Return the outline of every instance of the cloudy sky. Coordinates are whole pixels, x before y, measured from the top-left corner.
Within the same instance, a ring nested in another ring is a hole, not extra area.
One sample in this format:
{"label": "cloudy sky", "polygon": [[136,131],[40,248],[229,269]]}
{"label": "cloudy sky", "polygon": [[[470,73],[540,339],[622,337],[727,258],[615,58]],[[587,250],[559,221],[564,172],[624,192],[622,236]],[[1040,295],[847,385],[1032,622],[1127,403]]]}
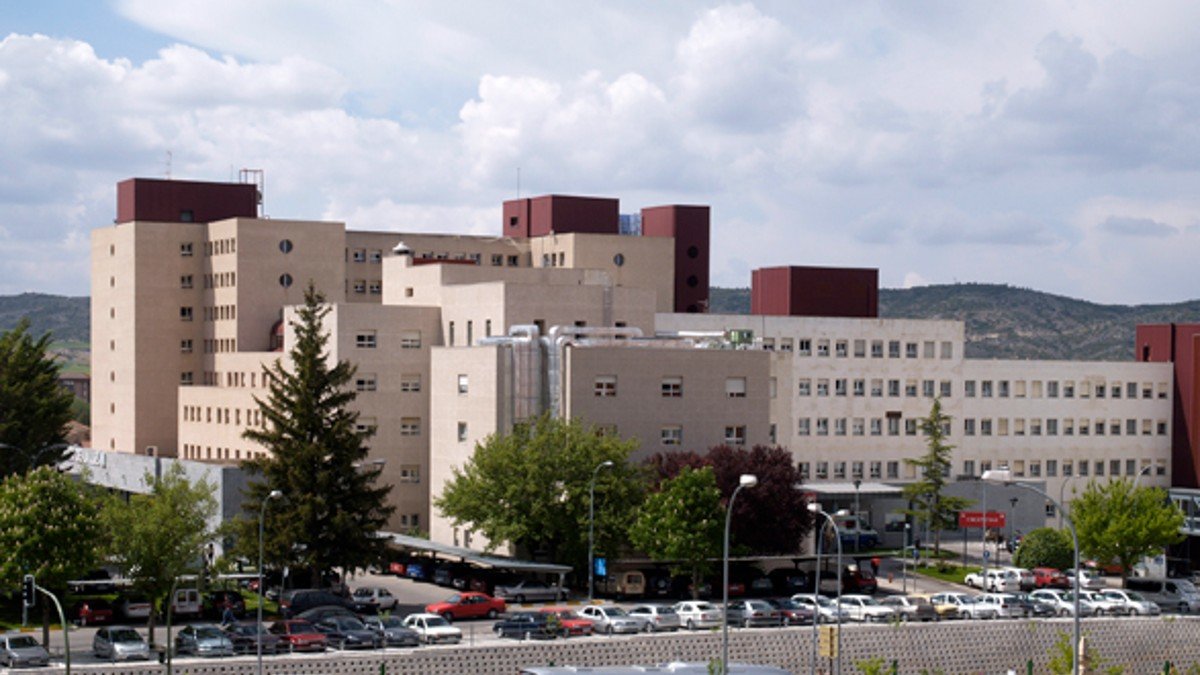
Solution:
{"label": "cloudy sky", "polygon": [[500,231],[500,202],[518,194],[573,193],[619,197],[623,213],[662,203],[701,203],[713,206],[713,284],[745,287],[753,267],[789,264],[879,267],[885,287],[972,281],[1008,283],[1105,303],[1171,302],[1200,297],[1200,2],[1155,0],[1132,2],[709,2],[404,2],[400,0],[43,0],[0,3],[0,294],[34,291],[83,296],[89,292],[89,232],[113,221],[116,181],[135,176],[230,181],[241,168],[264,169],[269,216],[346,221],[353,228],[492,233]]}

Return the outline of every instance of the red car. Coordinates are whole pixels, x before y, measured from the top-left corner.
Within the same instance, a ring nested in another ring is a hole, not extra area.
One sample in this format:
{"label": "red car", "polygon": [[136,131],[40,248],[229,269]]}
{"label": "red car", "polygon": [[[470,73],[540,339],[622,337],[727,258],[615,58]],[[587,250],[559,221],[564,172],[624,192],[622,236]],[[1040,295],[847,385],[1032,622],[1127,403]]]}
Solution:
{"label": "red car", "polygon": [[553,614],[557,616],[560,625],[567,635],[590,635],[593,631],[593,623],[589,620],[581,616],[572,609],[565,607],[545,607],[538,610],[545,614]]}
{"label": "red car", "polygon": [[506,611],[506,604],[504,600],[477,592],[462,592],[454,595],[442,602],[426,605],[425,612],[440,615],[448,621],[473,618],[485,618],[494,619]]}
{"label": "red car", "polygon": [[1045,567],[1037,567],[1032,570],[1034,577],[1036,588],[1051,588],[1066,589],[1070,588],[1070,580],[1064,572],[1053,568]]}
{"label": "red car", "polygon": [[308,621],[297,619],[278,621],[273,623],[269,631],[272,634],[279,636],[282,643],[286,643],[291,651],[325,651],[327,644],[327,637]]}

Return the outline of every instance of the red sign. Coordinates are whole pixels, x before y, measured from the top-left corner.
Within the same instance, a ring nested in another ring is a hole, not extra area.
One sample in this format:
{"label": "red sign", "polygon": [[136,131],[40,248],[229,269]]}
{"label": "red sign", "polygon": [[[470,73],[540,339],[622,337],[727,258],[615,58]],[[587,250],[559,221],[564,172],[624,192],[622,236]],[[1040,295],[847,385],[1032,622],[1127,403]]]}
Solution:
{"label": "red sign", "polygon": [[[959,513],[959,519],[958,523],[960,528],[980,528],[984,527],[984,513],[975,511],[963,511]],[[991,528],[1003,528],[1006,523],[1006,516],[1005,512],[995,511],[989,511],[987,514],[987,520],[986,527]]]}

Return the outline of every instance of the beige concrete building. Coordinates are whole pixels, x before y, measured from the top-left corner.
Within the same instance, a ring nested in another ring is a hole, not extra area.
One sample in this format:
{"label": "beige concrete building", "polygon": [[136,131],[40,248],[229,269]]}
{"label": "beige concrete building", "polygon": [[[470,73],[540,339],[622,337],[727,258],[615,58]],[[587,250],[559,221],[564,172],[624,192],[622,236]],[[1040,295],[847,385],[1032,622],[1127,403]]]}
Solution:
{"label": "beige concrete building", "polygon": [[1042,481],[1053,494],[1074,477],[1146,475],[1143,480],[1165,485],[1170,472],[1171,364],[965,360],[962,322],[679,313],[678,288],[689,289],[685,307],[707,306],[707,294],[695,290],[698,278],[707,279],[707,208],[682,207],[688,223],[661,220],[676,211],[658,212],[655,235],[618,234],[607,213],[617,207],[594,198],[573,216],[571,198],[551,197],[507,205],[505,227],[519,236],[470,236],[347,230],[342,223],[258,218],[252,185],[134,180],[119,185],[117,223],[94,230],[92,251],[93,445],[102,450],[234,465],[265,450],[241,438],[244,430],[262,423],[255,398],[267,394],[262,368],[282,359],[293,340],[288,322],[311,280],[333,308],[326,320],[330,358],[353,362],[361,423],[375,428],[369,455],[385,462],[382,477],[393,486],[394,530],[429,532],[436,541],[476,547],[484,544],[440,517],[431,506],[444,484],[489,434],[506,432],[515,421],[547,411],[640,441],[639,458],[671,449],[703,450],[719,443],[785,445],[813,485],[858,479],[898,484],[915,477],[905,462],[925,449],[918,425],[937,398],[950,416],[956,475],[971,476],[1005,463],[1020,477]]}

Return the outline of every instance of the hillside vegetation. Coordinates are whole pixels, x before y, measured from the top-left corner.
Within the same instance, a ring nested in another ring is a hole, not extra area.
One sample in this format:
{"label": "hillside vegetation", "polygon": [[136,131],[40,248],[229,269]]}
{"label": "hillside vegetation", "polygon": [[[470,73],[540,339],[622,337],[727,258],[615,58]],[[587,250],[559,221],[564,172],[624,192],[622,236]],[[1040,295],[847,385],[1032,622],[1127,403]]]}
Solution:
{"label": "hillside vegetation", "polygon": [[[1138,323],[1200,322],[1200,300],[1160,305],[1105,305],[999,284],[955,284],[902,289],[880,289],[880,317],[894,318],[959,320],[965,322],[967,342],[966,355],[971,358],[1090,360],[1127,360],[1132,358],[1135,328]],[[0,296],[0,331],[11,329],[22,317],[29,316],[35,336],[50,330],[56,342],[55,350],[62,355],[68,368],[86,368],[89,336],[89,298],[28,293],[14,296]],[[750,312],[749,288],[712,288],[710,309],[713,313],[742,314]]]}

